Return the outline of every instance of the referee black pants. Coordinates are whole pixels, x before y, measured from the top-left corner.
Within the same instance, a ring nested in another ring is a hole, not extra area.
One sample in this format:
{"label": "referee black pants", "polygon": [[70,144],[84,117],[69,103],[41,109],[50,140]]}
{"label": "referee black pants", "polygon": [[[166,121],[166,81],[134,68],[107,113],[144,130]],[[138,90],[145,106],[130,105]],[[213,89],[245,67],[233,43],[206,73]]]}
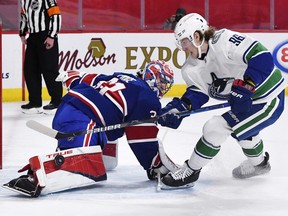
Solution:
{"label": "referee black pants", "polygon": [[42,75],[45,82],[49,94],[51,98],[51,103],[58,105],[60,104],[63,91],[61,82],[56,82],[55,80],[59,73],[58,71],[59,49],[58,44],[58,40],[56,37],[54,41],[54,46],[50,49],[46,49],[46,45],[44,43],[47,37],[47,32],[41,32],[39,33],[29,34],[27,41],[27,45],[25,54],[24,67],[24,72],[25,80],[27,87],[29,95],[29,101],[32,105],[37,106],[42,106]]}

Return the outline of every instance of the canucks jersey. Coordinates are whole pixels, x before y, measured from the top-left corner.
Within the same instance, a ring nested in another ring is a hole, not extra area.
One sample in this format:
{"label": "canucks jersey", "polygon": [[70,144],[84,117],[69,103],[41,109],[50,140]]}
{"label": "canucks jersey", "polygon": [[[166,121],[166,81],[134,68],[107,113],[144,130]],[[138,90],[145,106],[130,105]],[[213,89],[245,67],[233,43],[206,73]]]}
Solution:
{"label": "canucks jersey", "polygon": [[203,100],[202,106],[207,101],[209,97],[219,100],[228,100],[231,88],[234,80],[247,78],[253,81],[256,85],[256,90],[253,96],[253,104],[264,103],[270,101],[283,91],[287,84],[282,76],[281,71],[274,66],[273,58],[269,51],[258,41],[244,34],[226,29],[222,29],[215,32],[215,34],[213,38],[209,40],[209,47],[206,56],[202,59],[193,59],[191,55],[189,55],[182,69],[182,76],[189,88],[187,89],[186,96],[190,90],[207,95],[207,100]]}

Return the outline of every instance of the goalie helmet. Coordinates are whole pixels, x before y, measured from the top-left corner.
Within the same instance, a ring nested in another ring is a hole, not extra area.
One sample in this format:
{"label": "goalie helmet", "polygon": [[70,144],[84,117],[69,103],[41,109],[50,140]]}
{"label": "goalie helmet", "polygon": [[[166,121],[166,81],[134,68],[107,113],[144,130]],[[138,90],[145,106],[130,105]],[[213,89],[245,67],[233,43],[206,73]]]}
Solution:
{"label": "goalie helmet", "polygon": [[162,97],[169,91],[172,86],[174,82],[174,75],[173,71],[168,64],[167,65],[164,61],[158,60],[157,61],[153,61],[148,64],[142,72],[143,74],[143,80],[150,86],[152,90],[156,92],[158,97]]}
{"label": "goalie helmet", "polygon": [[199,31],[203,34],[209,27],[206,20],[200,15],[196,13],[192,13],[188,14],[179,20],[175,28],[174,35],[175,35],[177,47],[182,50],[181,42],[184,38],[188,38],[188,39],[194,46],[198,48],[198,52],[200,49],[199,56],[201,56],[201,52],[200,48],[203,44],[205,39],[203,38],[202,42],[200,45],[196,45],[195,41],[194,40],[194,32]]}

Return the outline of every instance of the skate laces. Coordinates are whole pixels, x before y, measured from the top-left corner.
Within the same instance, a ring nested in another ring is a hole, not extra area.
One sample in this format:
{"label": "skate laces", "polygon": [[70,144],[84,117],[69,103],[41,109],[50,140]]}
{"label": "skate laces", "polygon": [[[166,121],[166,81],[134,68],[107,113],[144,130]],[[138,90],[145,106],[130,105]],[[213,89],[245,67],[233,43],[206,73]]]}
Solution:
{"label": "skate laces", "polygon": [[188,162],[189,161],[185,161],[184,165],[179,169],[174,172],[171,173],[171,177],[172,175],[173,179],[178,180],[181,180],[179,179],[183,180],[187,177],[193,174],[194,171],[189,167]]}

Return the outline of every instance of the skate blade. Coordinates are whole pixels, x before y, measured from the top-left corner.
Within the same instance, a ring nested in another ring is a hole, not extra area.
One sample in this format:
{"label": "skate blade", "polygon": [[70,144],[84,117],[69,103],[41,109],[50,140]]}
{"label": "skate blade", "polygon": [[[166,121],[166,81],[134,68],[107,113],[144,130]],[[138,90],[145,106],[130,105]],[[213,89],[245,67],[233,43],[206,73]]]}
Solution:
{"label": "skate blade", "polygon": [[43,108],[43,114],[48,115],[55,115],[55,114],[57,110],[58,109],[48,110],[44,110]]}
{"label": "skate blade", "polygon": [[22,111],[22,113],[31,115],[36,114],[42,114],[43,112],[42,108],[32,108],[30,109],[21,109]]}
{"label": "skate blade", "polygon": [[12,191],[13,191],[17,193],[19,193],[26,196],[31,197],[32,197],[32,195],[28,193],[26,193],[24,192],[11,187],[7,184],[5,184],[1,186],[4,188]]}
{"label": "skate blade", "polygon": [[160,188],[162,189],[160,190],[172,190],[185,189],[189,188],[194,187],[195,183],[193,182],[182,186],[174,187],[168,186],[164,184],[163,185],[163,181]]}

